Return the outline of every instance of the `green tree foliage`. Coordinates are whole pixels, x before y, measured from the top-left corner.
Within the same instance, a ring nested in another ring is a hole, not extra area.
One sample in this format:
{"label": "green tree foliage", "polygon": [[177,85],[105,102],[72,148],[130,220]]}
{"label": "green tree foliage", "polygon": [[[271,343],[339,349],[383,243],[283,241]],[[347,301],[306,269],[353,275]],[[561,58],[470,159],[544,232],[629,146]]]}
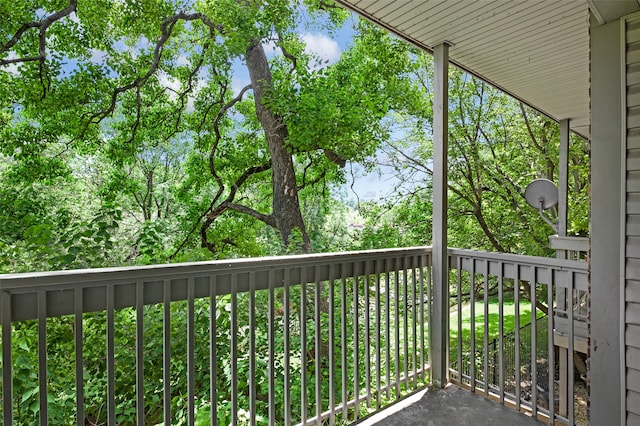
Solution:
{"label": "green tree foliage", "polygon": [[[31,2],[3,3],[4,19],[1,30],[5,41],[0,46],[0,92],[3,123],[3,152],[28,179],[39,182],[60,176],[69,176],[68,157],[81,155],[86,162],[98,159],[102,167],[99,185],[101,203],[121,205],[126,221],[140,221],[125,260],[146,256],[147,261],[182,257],[186,251],[198,259],[201,247],[217,256],[265,254],[251,242],[265,232],[263,226],[274,228],[283,248],[290,246],[289,235],[299,232],[299,250],[308,251],[313,247],[301,207],[301,197],[326,201],[328,186],[344,180],[343,169],[347,161],[366,161],[389,136],[382,120],[390,110],[410,110],[420,99],[410,80],[412,49],[372,26],[359,22],[353,46],[334,64],[327,63],[307,52],[299,31],[303,18],[328,31],[338,29],[348,15],[339,8],[325,3],[292,4],[281,0],[256,3],[233,0],[128,2],[71,0],[44,3],[36,7]],[[249,82],[243,87],[233,86],[246,74]],[[144,224],[151,221],[162,221],[161,227]],[[275,53],[267,57],[267,47],[273,47]]]}
{"label": "green tree foliage", "polygon": [[[292,3],[286,1],[252,2],[225,0],[215,2],[83,0],[32,2],[0,2],[4,19],[0,26],[0,116],[3,160],[0,201],[11,227],[0,232],[3,272],[74,268],[232,256],[305,252],[316,246],[323,250],[348,247],[340,217],[327,217],[332,184],[343,182],[346,162],[366,160],[390,136],[383,119],[390,109],[402,111],[418,101],[409,79],[413,49],[370,25],[358,24],[355,43],[336,64],[321,63],[307,51],[298,33],[302,15],[331,31],[347,17],[344,11],[324,2]],[[73,421],[75,389],[73,380],[74,328],[69,318],[53,319],[47,326],[47,345],[50,350],[50,423],[67,424]],[[87,423],[104,424],[106,416],[106,312],[83,315],[85,410]],[[38,420],[37,372],[28,366],[37,365],[37,323],[17,324],[13,334],[16,381],[14,387],[16,417],[28,425]],[[117,423],[131,425],[135,410],[133,366],[136,311],[126,308],[115,311]],[[162,307],[144,307],[145,336],[145,422],[152,424],[161,421]],[[172,421],[186,423],[185,304],[172,303]],[[239,329],[240,360],[232,359],[228,342],[217,347],[220,424],[228,424],[230,365],[236,362],[242,374],[248,369],[248,325]],[[222,343],[231,334],[229,297],[218,297],[215,322]],[[198,368],[196,406],[204,425],[209,382],[205,368]],[[197,342],[208,342],[207,301],[197,301]],[[265,353],[266,322],[261,320],[256,328],[260,353]],[[292,367],[296,382],[302,376],[314,378],[310,367],[299,364]],[[292,359],[300,360],[302,336],[293,333]],[[296,317],[302,308],[293,303],[291,324],[296,329],[310,318]],[[240,319],[246,324],[247,294],[238,296]],[[249,76],[247,85],[238,88],[236,72],[243,66]],[[196,348],[196,360],[207,359],[206,343]],[[300,288],[292,289],[294,301],[301,299]],[[270,46],[275,46],[275,55],[266,56]],[[266,307],[265,295],[257,303]],[[315,337],[309,333],[307,347]]]}
{"label": "green tree foliage", "polygon": [[[449,134],[449,246],[534,255],[550,255],[548,236],[554,232],[525,201],[524,194],[526,186],[534,179],[544,177],[557,183],[559,154],[559,128],[558,124],[485,83],[453,68],[450,75]],[[431,208],[432,144],[428,109],[426,114],[398,118],[396,125],[402,137],[386,145],[384,163],[386,167],[394,170],[399,183],[395,196],[387,200],[387,208],[370,216],[376,224],[382,216],[407,238],[401,244],[429,244]],[[568,235],[586,236],[588,232],[588,142],[576,135],[571,136],[569,161],[569,214]],[[429,100],[432,75],[430,58],[425,56],[415,81],[424,88],[423,94]],[[398,243],[395,237],[383,243],[394,245]],[[557,212],[554,208],[548,213],[555,219]],[[410,230],[420,230],[413,236]]]}

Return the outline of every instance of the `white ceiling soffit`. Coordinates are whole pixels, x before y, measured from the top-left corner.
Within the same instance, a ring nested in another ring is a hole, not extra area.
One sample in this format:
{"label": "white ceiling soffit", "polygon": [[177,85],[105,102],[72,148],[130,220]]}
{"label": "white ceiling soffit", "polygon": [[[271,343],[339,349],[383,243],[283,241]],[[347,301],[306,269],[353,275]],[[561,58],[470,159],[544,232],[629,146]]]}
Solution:
{"label": "white ceiling soffit", "polygon": [[619,0],[615,1],[607,0],[586,0],[595,18],[599,24],[610,22],[622,16],[630,14],[638,10],[640,1],[638,0]]}
{"label": "white ceiling soffit", "polygon": [[435,46],[446,41],[453,43],[450,52],[451,62],[490,83],[557,120],[570,119],[572,130],[589,137],[589,7],[586,0],[541,1],[537,0],[494,1],[482,0],[478,1],[466,0],[453,1],[431,0],[338,0],[338,2],[396,34],[429,51]]}

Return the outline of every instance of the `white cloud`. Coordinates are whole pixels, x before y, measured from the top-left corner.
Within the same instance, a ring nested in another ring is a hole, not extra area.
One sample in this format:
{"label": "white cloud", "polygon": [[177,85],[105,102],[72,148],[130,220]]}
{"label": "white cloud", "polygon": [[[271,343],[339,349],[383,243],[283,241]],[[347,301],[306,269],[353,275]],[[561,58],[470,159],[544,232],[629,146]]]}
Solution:
{"label": "white cloud", "polygon": [[81,24],[81,22],[75,11],[68,15],[69,19],[70,19],[77,24]]}
{"label": "white cloud", "polygon": [[176,92],[177,92],[181,89],[181,85],[180,81],[176,79],[164,72],[160,70],[158,73],[158,79],[161,85],[171,90],[172,92],[169,96],[173,97],[177,96]]}
{"label": "white cloud", "polygon": [[[318,33],[303,33],[298,35],[305,44],[305,53],[311,55],[319,62],[311,61],[310,68],[314,70],[323,68],[338,61],[342,53],[341,49],[338,43],[324,34]],[[281,50],[276,44],[274,40],[264,40],[263,47],[267,56],[269,59],[282,54]]]}
{"label": "white cloud", "polygon": [[342,52],[337,42],[323,34],[316,33],[316,34],[307,33],[300,35],[306,46],[305,52],[314,56],[315,56],[324,62],[328,60],[328,64],[336,63],[339,59]]}
{"label": "white cloud", "polygon": [[[11,74],[15,76],[19,76],[19,72],[18,63],[11,63],[13,64],[5,65],[2,69],[2,70]],[[12,51],[10,51],[8,57],[5,59],[11,60],[16,59],[17,55]]]}
{"label": "white cloud", "polygon": [[[234,97],[239,95],[243,88],[250,84],[249,76],[243,72],[241,75],[235,75],[232,77],[231,86],[232,92]],[[245,95],[246,97],[246,92]]]}
{"label": "white cloud", "polygon": [[88,59],[91,63],[100,65],[105,63],[108,54],[106,51],[98,49],[90,49],[91,55],[92,56]]}
{"label": "white cloud", "polygon": [[195,81],[192,91],[188,96],[187,109],[186,107],[187,112],[192,112],[195,108],[194,104],[195,100],[199,93],[209,82],[204,78],[200,78]]}
{"label": "white cloud", "polygon": [[180,54],[176,60],[176,65],[181,66],[186,66],[190,65],[191,62],[189,57],[185,54]]}
{"label": "white cloud", "polygon": [[[186,90],[186,85],[184,88],[180,81],[161,70],[158,70],[157,74],[159,83],[168,90],[167,92],[170,99],[176,101],[182,91]],[[194,102],[199,93],[209,82],[204,78],[199,78],[193,81],[193,86],[191,90],[187,95],[186,111],[191,113],[194,109]]]}
{"label": "white cloud", "polygon": [[268,58],[272,58],[276,55],[280,55],[281,51],[279,47],[277,47],[275,40],[271,39],[267,41],[262,43],[263,47]]}

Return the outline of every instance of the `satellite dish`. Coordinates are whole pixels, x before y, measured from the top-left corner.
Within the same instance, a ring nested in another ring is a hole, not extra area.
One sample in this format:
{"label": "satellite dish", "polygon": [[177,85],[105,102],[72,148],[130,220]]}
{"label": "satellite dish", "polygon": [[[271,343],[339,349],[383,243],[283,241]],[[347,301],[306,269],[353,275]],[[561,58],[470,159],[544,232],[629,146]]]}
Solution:
{"label": "satellite dish", "polygon": [[558,190],[554,183],[547,179],[541,178],[535,180],[529,184],[525,190],[525,199],[527,200],[528,204],[537,209],[541,217],[557,232],[557,225],[555,224],[544,214],[544,210],[548,209],[554,206],[558,203]]}
{"label": "satellite dish", "polygon": [[554,183],[547,179],[541,178],[535,180],[528,185],[525,191],[525,197],[529,205],[537,209],[546,210],[556,205],[558,201],[558,190]]}

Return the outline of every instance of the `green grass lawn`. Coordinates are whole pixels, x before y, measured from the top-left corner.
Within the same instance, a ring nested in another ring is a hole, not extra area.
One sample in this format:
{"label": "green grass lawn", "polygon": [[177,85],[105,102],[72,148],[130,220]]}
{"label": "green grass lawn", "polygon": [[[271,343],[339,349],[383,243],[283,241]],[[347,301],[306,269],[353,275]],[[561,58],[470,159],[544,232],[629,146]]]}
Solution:
{"label": "green grass lawn", "polygon": [[[490,341],[499,337],[499,302],[497,297],[489,299],[488,312],[488,336]],[[482,345],[484,340],[485,320],[484,301],[477,301],[475,304],[475,337],[476,345]],[[516,317],[514,300],[503,300],[504,335],[515,330],[515,321]],[[462,339],[464,347],[468,347],[471,337],[471,303],[463,304],[460,314],[462,318]],[[450,329],[451,345],[450,352],[452,357],[456,356],[458,336],[458,318],[459,312],[453,308],[450,312]],[[520,319],[519,326],[521,327],[531,322],[531,305],[529,301],[525,300],[520,300]],[[538,310],[537,317],[543,316],[543,313]]]}

